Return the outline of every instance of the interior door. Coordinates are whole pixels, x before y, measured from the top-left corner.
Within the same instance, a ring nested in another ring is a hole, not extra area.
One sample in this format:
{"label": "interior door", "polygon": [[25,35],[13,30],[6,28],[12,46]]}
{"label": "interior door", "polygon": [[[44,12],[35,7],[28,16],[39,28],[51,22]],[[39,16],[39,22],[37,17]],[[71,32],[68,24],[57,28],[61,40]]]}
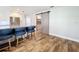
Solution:
{"label": "interior door", "polygon": [[41,13],[41,23],[42,29],[42,33],[49,34],[49,12],[43,12],[45,13]]}

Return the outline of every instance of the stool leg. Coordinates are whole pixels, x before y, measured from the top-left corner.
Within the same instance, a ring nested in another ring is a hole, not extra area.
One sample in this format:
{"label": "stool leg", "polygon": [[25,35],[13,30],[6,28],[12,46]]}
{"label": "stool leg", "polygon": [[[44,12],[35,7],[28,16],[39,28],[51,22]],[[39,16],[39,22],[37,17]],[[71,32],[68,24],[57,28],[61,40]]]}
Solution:
{"label": "stool leg", "polygon": [[17,37],[16,41],[17,39],[16,46],[18,46],[19,40]]}
{"label": "stool leg", "polygon": [[27,32],[27,37],[29,40],[29,36]]}
{"label": "stool leg", "polygon": [[25,40],[25,35],[23,35],[23,43]]}
{"label": "stool leg", "polygon": [[11,43],[9,39],[9,51],[11,48]]}
{"label": "stool leg", "polygon": [[31,40],[32,38],[32,31],[31,33]]}
{"label": "stool leg", "polygon": [[34,31],[34,38],[36,41],[36,35]]}

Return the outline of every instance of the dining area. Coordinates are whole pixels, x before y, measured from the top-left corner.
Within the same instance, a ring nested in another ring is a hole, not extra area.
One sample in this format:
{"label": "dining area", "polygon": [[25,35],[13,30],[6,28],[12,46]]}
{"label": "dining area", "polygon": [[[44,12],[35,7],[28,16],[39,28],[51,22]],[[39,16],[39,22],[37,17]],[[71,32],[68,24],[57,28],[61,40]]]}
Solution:
{"label": "dining area", "polygon": [[12,43],[16,43],[12,45],[16,47],[18,47],[20,42],[26,40],[28,37],[28,39],[31,38],[32,40],[32,33],[36,31],[35,30],[36,26],[32,24],[33,22],[31,21],[33,21],[30,15],[29,17],[28,14],[25,9],[24,11],[24,8],[26,7],[21,8],[23,7],[12,7],[6,6],[8,7],[3,6],[5,7],[0,7],[0,14],[1,12],[0,17],[1,17],[0,20],[0,51],[4,50],[4,52],[6,48],[9,52],[11,50],[12,44]]}
{"label": "dining area", "polygon": [[[43,6],[44,7],[38,6],[40,7],[34,6],[29,6],[31,7],[27,6],[3,6],[5,7],[0,7],[0,50],[1,52],[4,51],[2,52],[7,51],[14,51],[15,53],[15,50],[19,51],[18,48],[21,44],[25,44],[21,46],[21,48],[23,47],[22,51],[30,51],[36,47],[34,46],[39,46],[36,44],[42,45],[39,43],[38,42],[44,37],[46,37],[45,34],[48,35],[49,31],[49,23],[48,25],[49,21],[49,10],[48,12],[49,7],[45,6],[47,7]],[[36,49],[40,50],[38,49],[40,48],[36,48],[35,50],[36,52]],[[40,46],[42,47],[44,45]],[[41,7],[41,11],[40,9]],[[27,48],[26,46],[27,44]],[[47,11],[44,11],[45,10]],[[43,11],[45,12],[42,12]],[[28,42],[30,43],[27,43]]]}

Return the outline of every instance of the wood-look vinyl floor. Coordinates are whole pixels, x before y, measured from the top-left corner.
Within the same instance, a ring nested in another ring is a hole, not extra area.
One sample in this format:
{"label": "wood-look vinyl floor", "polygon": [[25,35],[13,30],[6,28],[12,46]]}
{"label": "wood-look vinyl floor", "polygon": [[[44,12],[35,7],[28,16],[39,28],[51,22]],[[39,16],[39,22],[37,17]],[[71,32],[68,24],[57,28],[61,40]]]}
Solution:
{"label": "wood-look vinyl floor", "polygon": [[12,47],[12,51],[15,52],[74,52],[79,51],[79,43],[65,39],[53,36],[45,35],[43,34],[40,39],[36,39],[35,41],[34,37],[31,39],[27,39],[23,42],[21,44],[20,43],[18,47],[14,47],[14,50]]}
{"label": "wood-look vinyl floor", "polygon": [[37,36],[35,41],[34,37],[33,36],[31,40],[31,38],[29,39],[25,39],[25,41],[21,43],[20,43],[18,47],[13,47],[11,48],[11,52],[78,52],[79,50],[79,43],[65,39],[54,36],[50,36],[48,35],[42,34],[39,40]]}

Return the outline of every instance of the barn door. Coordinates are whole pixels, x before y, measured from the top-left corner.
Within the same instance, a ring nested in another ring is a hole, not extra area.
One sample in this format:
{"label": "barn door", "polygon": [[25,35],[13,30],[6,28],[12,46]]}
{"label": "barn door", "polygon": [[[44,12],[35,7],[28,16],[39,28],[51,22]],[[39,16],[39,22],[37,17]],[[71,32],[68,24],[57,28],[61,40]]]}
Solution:
{"label": "barn door", "polygon": [[41,13],[41,21],[42,33],[49,34],[49,12],[43,12],[45,13]]}

